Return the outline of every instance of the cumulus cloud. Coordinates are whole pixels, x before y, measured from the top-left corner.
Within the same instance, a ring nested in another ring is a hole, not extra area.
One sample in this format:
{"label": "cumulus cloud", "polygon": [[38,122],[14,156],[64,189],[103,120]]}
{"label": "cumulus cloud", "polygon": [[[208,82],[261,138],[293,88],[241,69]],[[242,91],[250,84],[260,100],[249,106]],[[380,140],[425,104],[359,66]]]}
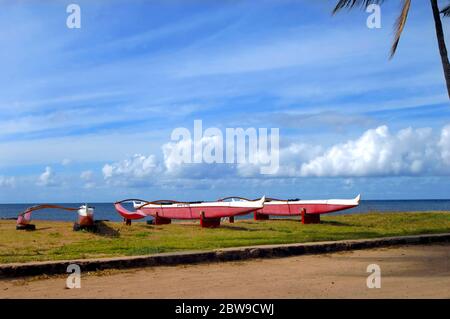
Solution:
{"label": "cumulus cloud", "polygon": [[150,183],[154,174],[157,174],[161,172],[160,166],[154,155],[145,156],[140,154],[135,154],[130,158],[111,164],[105,164],[102,169],[104,178],[109,182],[121,184],[130,184]]}
{"label": "cumulus cloud", "polygon": [[[248,163],[183,163],[183,151],[193,160],[194,156],[192,150],[195,146],[191,140],[185,140],[167,143],[162,146],[163,160],[159,163],[154,155],[137,155],[119,162],[104,165],[103,170],[104,178],[109,182],[138,185],[173,183],[205,180],[259,178],[267,177],[278,178],[327,177],[346,177],[345,187],[352,187],[353,183],[352,177],[389,176],[440,176],[450,174],[450,125],[445,126],[438,135],[430,128],[407,128],[392,133],[387,126],[383,125],[376,128],[365,131],[360,137],[326,148],[321,145],[314,145],[302,143],[291,143],[279,149],[280,165],[275,174],[262,176],[260,170],[260,165]],[[205,150],[216,142],[213,137],[204,137],[200,142]]]}
{"label": "cumulus cloud", "polygon": [[[192,160],[192,153],[193,141],[190,139],[183,139],[178,142],[170,142],[163,145],[162,149],[164,157],[164,165],[168,172],[175,173],[180,171],[184,163]],[[200,143],[204,143],[202,140]]]}
{"label": "cumulus cloud", "polygon": [[[227,176],[234,175],[250,176],[254,174],[272,174],[278,171],[279,165],[279,151],[278,147],[279,141],[279,136],[278,129],[272,129],[269,135],[267,130],[250,128],[246,130],[242,128],[231,129],[227,129],[225,135],[217,128],[210,128],[205,131],[205,135],[201,138],[197,140],[191,140],[189,132],[180,140],[176,142],[170,142],[163,145],[164,164],[168,174],[195,177],[204,176],[211,177],[215,176],[219,177],[226,173]],[[275,134],[272,130],[276,130]]]}
{"label": "cumulus cloud", "polygon": [[300,170],[300,176],[375,176],[439,174],[445,173],[448,169],[442,159],[446,158],[444,150],[448,148],[448,136],[447,128],[443,128],[440,143],[429,128],[414,129],[410,128],[400,130],[395,135],[391,133],[388,127],[384,125],[374,129],[367,130],[360,138],[332,146],[321,155],[303,164]]}
{"label": "cumulus cloud", "polygon": [[323,147],[320,145],[312,145],[304,143],[292,143],[287,146],[280,149],[280,162],[281,164],[278,176],[279,175],[286,176],[296,176],[301,167],[302,163],[309,161],[318,156],[323,152]]}
{"label": "cumulus cloud", "polygon": [[439,145],[441,153],[441,158],[443,162],[447,165],[450,165],[450,125],[446,125],[442,130]]}
{"label": "cumulus cloud", "polygon": [[[222,138],[217,135],[211,136],[204,136],[196,142],[191,139],[183,139],[177,142],[170,142],[163,145],[162,149],[164,157],[164,163],[165,173],[168,178],[174,177],[195,178],[214,178],[223,177],[225,173],[228,176],[236,174],[235,163],[226,163],[226,145],[224,145]],[[197,148],[201,151],[194,152]]]}
{"label": "cumulus cloud", "polygon": [[39,177],[37,183],[37,185],[42,186],[56,186],[57,184],[57,182],[55,176],[51,167],[49,166],[48,165],[45,169],[45,170]]}

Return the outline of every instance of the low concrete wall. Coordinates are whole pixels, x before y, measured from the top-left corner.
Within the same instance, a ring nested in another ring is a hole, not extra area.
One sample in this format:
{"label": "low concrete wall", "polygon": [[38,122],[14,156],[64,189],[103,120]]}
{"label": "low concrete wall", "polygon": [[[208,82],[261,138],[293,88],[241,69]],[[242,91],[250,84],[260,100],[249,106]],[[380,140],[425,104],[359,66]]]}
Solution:
{"label": "low concrete wall", "polygon": [[301,243],[278,245],[267,245],[221,249],[209,251],[167,253],[139,256],[108,258],[72,260],[6,264],[0,265],[0,278],[44,275],[65,274],[69,264],[78,264],[83,272],[110,269],[120,269],[159,266],[170,266],[184,264],[233,261],[257,258],[267,258],[284,257],[308,254],[316,254],[361,249],[365,249],[398,245],[424,244],[450,242],[450,233],[440,234],[408,236],[378,238],[372,239]]}

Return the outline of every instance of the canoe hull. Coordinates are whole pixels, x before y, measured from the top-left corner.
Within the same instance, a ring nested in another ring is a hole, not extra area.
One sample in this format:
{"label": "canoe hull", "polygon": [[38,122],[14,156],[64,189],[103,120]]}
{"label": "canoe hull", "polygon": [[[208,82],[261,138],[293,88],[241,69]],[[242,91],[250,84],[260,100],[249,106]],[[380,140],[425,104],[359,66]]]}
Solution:
{"label": "canoe hull", "polygon": [[155,218],[166,219],[180,219],[184,220],[193,219],[218,219],[226,217],[232,217],[247,214],[262,208],[266,197],[262,197],[261,199],[253,201],[233,202],[215,201],[217,202],[198,202],[186,203],[180,202],[158,203],[162,201],[152,202],[141,202],[133,201],[134,205],[135,211],[129,211],[122,206],[122,203],[129,200],[125,200],[120,202],[116,202],[115,205],[117,212],[127,220],[146,218],[146,216],[151,216]]}
{"label": "canoe hull", "polygon": [[93,216],[79,216],[78,219],[78,224],[81,226],[90,226],[94,225],[94,221]]}
{"label": "canoe hull", "polygon": [[360,194],[355,199],[349,200],[321,200],[313,201],[315,200],[295,201],[274,201],[266,202],[263,208],[256,211],[257,214],[264,215],[289,216],[301,215],[303,208],[307,214],[323,214],[346,210],[358,206],[360,201]]}
{"label": "canoe hull", "polygon": [[204,218],[216,218],[231,217],[235,216],[242,215],[252,212],[258,209],[253,207],[238,207],[216,206],[210,206],[192,207],[186,206],[188,207],[153,207],[149,208],[145,206],[137,211],[150,216],[156,216],[173,219],[200,219],[203,212],[204,214]]}
{"label": "canoe hull", "polygon": [[145,218],[147,215],[141,212],[132,212],[128,210],[119,203],[115,203],[114,205],[116,210],[124,219],[129,220],[136,220]]}
{"label": "canoe hull", "polygon": [[275,205],[268,205],[261,209],[257,211],[258,214],[275,215],[284,216],[301,215],[302,209],[304,208],[308,214],[323,214],[330,213],[352,208],[358,206],[356,205],[351,206],[347,205],[338,205],[316,204],[279,204]]}

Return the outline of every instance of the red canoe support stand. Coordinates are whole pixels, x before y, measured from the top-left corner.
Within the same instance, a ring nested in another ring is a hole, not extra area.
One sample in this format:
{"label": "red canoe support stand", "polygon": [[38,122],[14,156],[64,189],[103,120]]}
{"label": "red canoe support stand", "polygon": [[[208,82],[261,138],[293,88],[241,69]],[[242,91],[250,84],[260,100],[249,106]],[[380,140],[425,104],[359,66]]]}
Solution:
{"label": "red canoe support stand", "polygon": [[201,212],[200,219],[200,226],[204,228],[216,228],[220,226],[220,224],[221,218],[205,218],[204,213],[205,212]]}
{"label": "red canoe support stand", "polygon": [[307,214],[305,209],[303,208],[301,211],[302,220],[302,224],[316,224],[320,223],[320,214]]}
{"label": "red canoe support stand", "polygon": [[[309,214],[307,213],[305,208],[300,209],[301,220],[302,224],[316,224],[320,223],[320,214]],[[259,220],[269,220],[269,214],[262,214],[255,212],[254,213],[254,220],[258,221]]]}
{"label": "red canoe support stand", "polygon": [[234,223],[234,216],[230,216],[229,219],[229,223]]}
{"label": "red canoe support stand", "polygon": [[171,223],[171,219],[162,217],[161,218],[158,214],[158,212],[154,218],[153,224],[156,225],[172,224]]}
{"label": "red canoe support stand", "polygon": [[269,220],[269,215],[261,214],[260,214],[256,212],[254,212],[254,220]]}

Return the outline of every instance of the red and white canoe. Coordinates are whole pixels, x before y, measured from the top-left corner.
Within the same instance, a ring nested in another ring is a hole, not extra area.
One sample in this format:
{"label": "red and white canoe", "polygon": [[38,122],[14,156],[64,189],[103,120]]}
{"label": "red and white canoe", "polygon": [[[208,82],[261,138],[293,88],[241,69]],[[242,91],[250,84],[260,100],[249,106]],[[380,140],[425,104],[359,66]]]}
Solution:
{"label": "red and white canoe", "polygon": [[60,205],[48,204],[40,204],[42,205],[37,205],[27,208],[24,212],[19,213],[16,224],[16,229],[20,230],[23,229],[30,230],[34,230],[35,226],[31,224],[31,218],[32,212],[45,209],[56,209],[68,211],[76,211],[78,214],[78,220],[74,226],[74,230],[84,229],[82,228],[94,229],[94,208],[90,207],[86,204],[81,206],[77,208],[69,207],[65,207]]}
{"label": "red and white canoe", "polygon": [[320,223],[320,215],[352,208],[359,205],[361,196],[359,195],[352,199],[340,199],[318,200],[289,200],[267,199],[263,208],[254,212],[254,220],[268,220],[270,215],[279,216],[290,216],[301,215],[302,224]]}
{"label": "red and white canoe", "polygon": [[[260,199],[251,201],[215,201],[193,202],[180,202],[168,200],[164,200],[149,202],[137,200],[125,200],[115,203],[115,207],[118,213],[129,223],[133,219],[140,219],[149,216],[154,217],[154,224],[166,224],[171,222],[171,219],[180,219],[184,220],[191,219],[200,219],[201,227],[216,227],[220,225],[220,218],[229,217],[231,222],[235,216],[242,215],[261,209],[264,206],[265,196]],[[132,201],[136,211],[132,212],[123,207],[122,202]]]}
{"label": "red and white canoe", "polygon": [[303,209],[308,214],[324,214],[349,209],[358,206],[360,201],[361,196],[359,195],[352,199],[339,199],[317,200],[282,200],[267,198],[263,208],[256,211],[256,213],[266,215],[290,216],[293,215],[301,215]]}

